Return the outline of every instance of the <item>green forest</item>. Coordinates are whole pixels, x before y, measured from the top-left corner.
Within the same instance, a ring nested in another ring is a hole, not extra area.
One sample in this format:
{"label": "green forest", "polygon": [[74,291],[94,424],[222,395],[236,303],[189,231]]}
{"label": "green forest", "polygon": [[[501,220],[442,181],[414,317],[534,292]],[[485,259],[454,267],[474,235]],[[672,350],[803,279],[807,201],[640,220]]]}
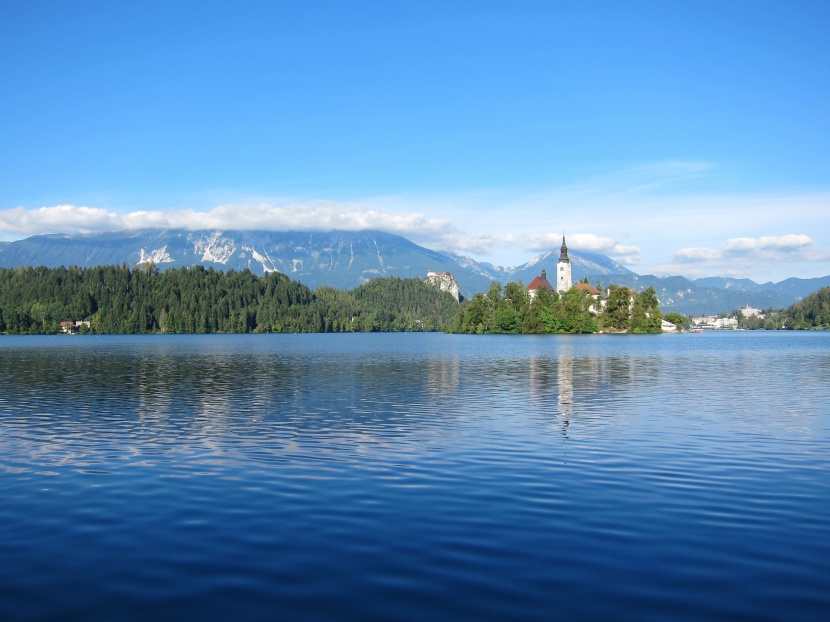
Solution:
{"label": "green forest", "polygon": [[790,329],[795,330],[830,329],[830,288],[823,288],[799,301],[784,310],[767,310],[763,312],[763,318],[755,316],[744,318],[740,313],[736,312],[740,328],[751,330],[769,330]]}
{"label": "green forest", "polygon": [[314,291],[282,274],[273,273],[260,277],[248,271],[218,271],[200,266],[160,271],[152,264],[132,269],[125,265],[84,268],[0,268],[0,334],[50,334],[59,332],[61,322],[89,321],[79,327],[80,332],[107,334],[187,333],[442,331],[448,329],[460,306],[450,294],[425,284],[419,279],[382,278],[370,281],[349,292],[323,287]]}
{"label": "green forest", "polygon": [[[489,289],[460,304],[450,295],[417,279],[377,278],[347,292],[324,286],[314,290],[277,272],[260,277],[247,270],[225,272],[199,266],[160,271],[150,263],[133,269],[126,265],[83,268],[0,268],[0,334],[53,334],[61,331],[61,322],[89,322],[76,327],[79,332],[104,334],[301,332],[373,332],[440,331],[470,334],[522,334],[615,332],[660,333],[663,316],[653,287],[637,293],[626,287],[610,285],[602,302],[577,286],[561,295],[541,287],[533,298],[521,282],[493,283]],[[790,329],[830,329],[830,288],[825,288],[782,310],[766,310],[763,317],[738,317],[740,328],[761,330]],[[688,318],[671,312],[664,317],[681,328],[688,327]]]}
{"label": "green forest", "polygon": [[479,293],[461,305],[450,295],[417,279],[377,278],[349,291],[321,287],[314,290],[277,272],[260,277],[247,270],[225,272],[199,266],[160,271],[152,263],[131,269],[128,265],[84,268],[0,268],[0,334],[53,334],[62,331],[61,323],[73,322],[72,331],[97,334],[210,333],[361,332],[440,331],[483,334],[593,333],[598,332],[660,333],[662,316],[653,287],[637,294],[627,287],[611,286],[603,303],[577,287],[561,295],[542,288],[533,298],[519,281],[503,286],[494,282],[486,293]]}
{"label": "green forest", "polygon": [[478,293],[460,310],[451,327],[451,331],[457,333],[500,334],[534,334],[557,333],[564,334],[607,332],[662,333],[662,318],[655,290],[651,287],[638,294],[626,287],[612,285],[608,289],[608,294],[603,305],[586,291],[575,287],[561,295],[540,287],[533,298],[521,283],[512,282],[503,287],[498,283],[493,283],[486,294]]}

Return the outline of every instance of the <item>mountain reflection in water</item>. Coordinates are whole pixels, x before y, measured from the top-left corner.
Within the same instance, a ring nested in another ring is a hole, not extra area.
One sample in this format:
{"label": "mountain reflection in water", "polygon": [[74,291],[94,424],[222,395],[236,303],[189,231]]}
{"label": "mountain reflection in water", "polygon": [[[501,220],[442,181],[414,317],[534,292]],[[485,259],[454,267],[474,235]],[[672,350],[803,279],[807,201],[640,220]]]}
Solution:
{"label": "mountain reflection in water", "polygon": [[824,620],[830,610],[830,414],[825,392],[830,371],[830,338],[822,333],[726,333],[717,335],[540,337],[426,335],[313,335],[0,338],[0,612],[0,618],[155,619],[492,619]]}

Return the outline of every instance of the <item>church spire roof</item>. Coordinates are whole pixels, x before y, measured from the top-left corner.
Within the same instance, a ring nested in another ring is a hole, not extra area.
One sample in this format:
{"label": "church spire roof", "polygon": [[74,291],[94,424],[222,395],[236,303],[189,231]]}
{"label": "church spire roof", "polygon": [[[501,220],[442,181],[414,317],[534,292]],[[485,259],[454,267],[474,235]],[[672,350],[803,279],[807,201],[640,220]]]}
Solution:
{"label": "church spire roof", "polygon": [[560,255],[559,262],[564,263],[571,263],[568,256],[567,247],[564,234],[563,235],[563,240],[562,245],[560,251]]}

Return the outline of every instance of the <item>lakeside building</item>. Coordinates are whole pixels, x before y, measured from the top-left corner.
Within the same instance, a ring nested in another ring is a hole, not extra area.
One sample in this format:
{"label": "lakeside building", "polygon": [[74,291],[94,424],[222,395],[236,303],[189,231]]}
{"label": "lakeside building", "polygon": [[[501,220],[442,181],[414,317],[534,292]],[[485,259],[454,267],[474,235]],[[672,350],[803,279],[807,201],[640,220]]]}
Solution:
{"label": "lakeside building", "polygon": [[79,332],[82,328],[89,329],[91,324],[91,321],[65,321],[59,323],[59,333],[72,334]]}
{"label": "lakeside building", "polygon": [[738,328],[738,322],[737,318],[728,317],[726,318],[719,318],[715,316],[702,316],[691,318],[692,327],[707,330],[732,330]]}
{"label": "lakeside building", "polygon": [[765,317],[760,309],[751,308],[747,303],[746,307],[742,308],[739,310],[741,314],[744,318],[754,317],[758,317],[762,319]]}
{"label": "lakeside building", "polygon": [[589,308],[589,311],[595,315],[605,308],[606,301],[601,299],[601,291],[588,283],[581,282],[572,287],[576,289],[587,292],[592,297],[594,301]]}

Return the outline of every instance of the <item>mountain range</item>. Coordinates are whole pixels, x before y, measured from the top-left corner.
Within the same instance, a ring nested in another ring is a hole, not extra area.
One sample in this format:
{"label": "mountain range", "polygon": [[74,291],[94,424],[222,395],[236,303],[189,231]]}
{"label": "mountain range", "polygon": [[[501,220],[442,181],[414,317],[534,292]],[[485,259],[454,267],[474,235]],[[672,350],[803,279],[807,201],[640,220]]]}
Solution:
{"label": "mountain range", "polygon": [[[554,270],[559,256],[559,249],[547,251],[519,266],[509,267],[497,266],[455,253],[431,250],[417,245],[401,236],[380,231],[194,231],[168,229],[113,232],[94,234],[61,234],[39,235],[12,242],[0,242],[0,267],[128,265],[152,262],[160,269],[198,265],[226,270],[248,269],[257,274],[278,271],[313,288],[326,285],[341,289],[352,289],[375,277],[425,277],[428,270],[452,273],[458,282],[461,294],[466,297],[487,289],[494,280],[503,283],[519,280],[527,284],[544,269]],[[830,285],[830,276],[817,279],[788,279],[779,283],[758,284],[748,279],[710,278],[691,280],[681,277],[663,277],[638,275],[604,255],[569,250],[574,283],[587,277],[591,283],[626,285],[637,291],[654,286],[664,311],[675,311],[686,314],[708,314],[725,313],[747,305],[757,308],[784,308],[815,291]]]}

